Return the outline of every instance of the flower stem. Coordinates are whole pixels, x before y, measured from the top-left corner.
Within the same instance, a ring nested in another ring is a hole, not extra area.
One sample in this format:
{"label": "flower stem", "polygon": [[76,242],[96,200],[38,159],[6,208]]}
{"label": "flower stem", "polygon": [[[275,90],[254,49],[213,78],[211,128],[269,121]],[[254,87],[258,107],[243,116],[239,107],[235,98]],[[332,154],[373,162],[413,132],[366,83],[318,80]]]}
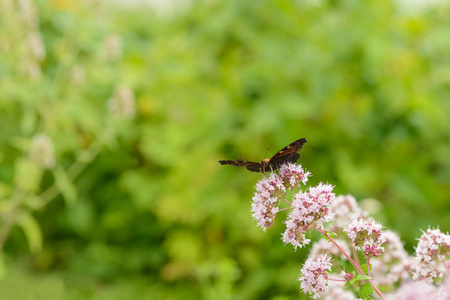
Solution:
{"label": "flower stem", "polygon": [[286,210],[294,208],[292,207],[286,207],[288,208],[279,209],[279,211],[283,211]]}
{"label": "flower stem", "polygon": [[343,279],[336,279],[328,278],[329,281],[343,282],[347,282],[347,280]]}
{"label": "flower stem", "polygon": [[448,275],[450,275],[450,271],[448,266],[447,266],[445,262],[445,258],[442,258],[440,255],[440,259],[441,259],[444,266],[446,270]]}
{"label": "flower stem", "polygon": [[[324,229],[319,228],[315,228],[315,230],[326,236],[347,258],[357,270],[361,275],[366,275],[354,260],[349,256],[341,246],[328,235]],[[372,281],[373,280],[368,279],[367,281],[370,283],[378,295],[384,300],[386,299],[382,292],[378,289]]]}

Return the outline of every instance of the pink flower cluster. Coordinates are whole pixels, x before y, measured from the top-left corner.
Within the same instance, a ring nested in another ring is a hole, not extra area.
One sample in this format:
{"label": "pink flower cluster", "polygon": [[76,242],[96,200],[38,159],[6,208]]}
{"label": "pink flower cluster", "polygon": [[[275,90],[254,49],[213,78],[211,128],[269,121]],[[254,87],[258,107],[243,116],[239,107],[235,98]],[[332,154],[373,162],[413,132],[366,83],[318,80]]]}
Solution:
{"label": "pink flower cluster", "polygon": [[376,285],[386,286],[393,285],[404,280],[406,280],[410,277],[409,270],[412,260],[406,252],[398,234],[387,229],[383,234],[386,241],[383,245],[385,249],[383,255],[370,261],[373,267],[372,274],[375,274],[373,281]]}
{"label": "pink flower cluster", "polygon": [[425,299],[436,300],[450,300],[450,280],[446,280],[438,286],[433,285],[422,281],[417,282],[409,281],[401,285],[397,291],[391,294],[386,295],[386,299],[391,300],[421,300]]}
{"label": "pink flower cluster", "polygon": [[257,183],[256,188],[257,192],[255,194],[253,198],[252,206],[253,218],[258,222],[258,226],[262,227],[264,231],[268,228],[272,226],[277,212],[279,211],[280,200],[285,198],[285,187],[281,178],[277,173],[271,173],[269,177],[265,177]]}
{"label": "pink flower cluster", "polygon": [[424,232],[419,240],[416,250],[415,264],[413,268],[413,280],[424,280],[430,283],[443,276],[444,271],[450,269],[446,264],[446,258],[450,253],[450,235],[442,233],[439,229],[428,229],[426,233]]}
{"label": "pink flower cluster", "polygon": [[[409,274],[412,270],[414,280],[426,280],[425,285],[407,285],[398,293],[389,295],[390,299],[450,299],[450,279],[439,288],[427,283],[435,283],[441,278],[446,270],[450,275],[450,266],[446,265],[446,259],[450,254],[450,234],[444,234],[438,229],[430,229],[420,238],[416,251],[415,261],[407,254],[398,235],[391,231],[382,232],[382,225],[373,220],[366,219],[367,214],[359,208],[355,198],[349,195],[336,197],[333,191],[334,186],[322,183],[304,190],[295,190],[306,183],[310,174],[299,165],[289,163],[281,166],[278,173],[272,173],[257,183],[252,205],[253,217],[264,231],[271,227],[278,212],[290,209],[286,222],[286,229],[282,236],[283,242],[292,244],[295,249],[309,244],[310,240],[305,237],[306,231],[315,230],[327,238],[315,243],[301,271],[300,282],[302,291],[316,299],[322,296],[328,299],[357,299],[351,292],[344,290],[344,286],[332,285],[328,288],[329,281],[336,283],[345,281],[351,285],[360,286],[360,295],[368,296],[375,291],[382,299],[386,299],[377,286],[393,287],[402,283],[407,283]],[[341,272],[342,279],[333,278],[331,259],[338,261],[348,259],[358,272]],[[361,266],[357,254],[353,250],[353,260],[348,246],[350,242],[356,250],[363,252],[367,258]],[[285,198],[287,190],[293,191],[292,203]],[[344,232],[350,241],[335,239]],[[282,201],[288,203],[289,207],[279,209]],[[334,221],[325,231],[324,224]],[[366,270],[368,265],[372,266],[370,270]]]}
{"label": "pink flower cluster", "polygon": [[381,245],[386,241],[381,231],[382,225],[374,221],[370,221],[363,219],[359,219],[353,221],[344,229],[356,250],[363,251],[364,255],[368,257],[379,257],[384,249]]}
{"label": "pink flower cluster", "polygon": [[303,266],[301,270],[302,276],[297,279],[301,282],[300,286],[304,293],[314,294],[312,298],[316,299],[320,297],[319,293],[322,293],[326,291],[328,283],[328,278],[327,271],[331,271],[331,256],[323,254],[317,259],[308,258]]}
{"label": "pink flower cluster", "polygon": [[310,172],[305,172],[302,167],[301,165],[291,164],[293,163],[289,163],[287,164],[283,164],[280,169],[279,172],[280,177],[282,178],[286,188],[288,189],[292,189],[300,187],[300,183],[306,184],[307,181],[309,176],[310,176]]}
{"label": "pink flower cluster", "polygon": [[295,248],[302,247],[310,242],[310,240],[305,238],[304,233],[316,227],[322,227],[323,223],[331,221],[335,215],[330,211],[329,206],[335,201],[335,194],[332,193],[333,185],[320,183],[317,187],[310,187],[308,192],[300,192],[294,195],[294,200],[292,204],[293,209],[290,213],[286,222],[286,230],[283,235],[283,241],[286,243],[291,243]]}
{"label": "pink flower cluster", "polygon": [[357,300],[356,296],[350,291],[346,290],[342,283],[343,282],[329,281],[329,283],[326,291],[320,295],[323,299],[328,300]]}
{"label": "pink flower cluster", "polygon": [[290,163],[288,164],[283,164],[280,169],[280,174],[275,173],[271,173],[269,177],[265,177],[257,183],[255,195],[254,194],[252,205],[253,218],[257,221],[258,225],[265,231],[272,226],[276,215],[279,210],[280,201],[285,200],[286,194],[286,189],[293,189],[300,186],[300,183],[306,184],[310,173],[303,170],[302,166]]}

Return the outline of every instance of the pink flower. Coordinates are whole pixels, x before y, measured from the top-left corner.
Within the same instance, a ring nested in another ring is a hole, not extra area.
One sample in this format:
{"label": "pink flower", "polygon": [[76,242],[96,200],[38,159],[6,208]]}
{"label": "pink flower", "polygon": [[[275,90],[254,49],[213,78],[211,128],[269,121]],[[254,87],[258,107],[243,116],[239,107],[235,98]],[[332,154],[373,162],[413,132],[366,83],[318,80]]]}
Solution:
{"label": "pink flower", "polygon": [[373,280],[374,284],[385,286],[392,286],[398,282],[409,278],[409,270],[412,260],[404,249],[403,243],[402,243],[398,234],[387,229],[383,234],[386,241],[384,245],[385,250],[383,255],[370,261],[373,267],[372,274],[376,274]]}
{"label": "pink flower", "polygon": [[348,272],[350,273],[345,272],[345,270],[342,270],[340,273],[340,275],[344,277],[344,278],[347,282],[354,278],[354,277],[353,273]]}
{"label": "pink flower", "polygon": [[319,258],[315,259],[308,258],[304,264],[301,270],[302,276],[298,279],[301,283],[300,287],[304,293],[314,294],[313,297],[315,300],[321,296],[317,293],[322,293],[326,291],[328,283],[328,276],[326,270],[331,271],[331,257],[327,255],[323,254]]}
{"label": "pink flower", "polygon": [[442,283],[438,290],[438,299],[450,299],[450,281],[447,277],[447,280]]}
{"label": "pink flower", "polygon": [[331,206],[330,208],[335,215],[335,219],[329,225],[326,229],[335,232],[337,232],[345,228],[349,222],[355,219],[364,218],[367,216],[367,213],[361,210],[355,198],[351,195],[338,195],[335,202]]}
{"label": "pink flower", "polygon": [[356,250],[363,251],[364,255],[370,257],[379,257],[384,249],[381,245],[386,241],[381,231],[382,225],[374,221],[370,221],[362,219],[351,221],[351,223],[344,230],[347,234],[349,239],[352,240],[354,246]]}
{"label": "pink flower", "polygon": [[422,262],[418,263],[416,257],[413,264],[411,267],[411,271],[413,275],[413,280],[418,281],[424,281],[428,283],[431,283],[439,281],[442,278],[445,271],[442,265],[435,261],[432,261],[428,263]]}
{"label": "pink flower", "polygon": [[301,165],[294,164],[290,163],[287,164],[283,164],[279,170],[279,174],[283,181],[287,189],[292,189],[300,187],[300,183],[306,184],[310,175],[310,171],[305,173]]}
{"label": "pink flower", "polygon": [[357,298],[351,291],[345,290],[345,289],[344,285],[340,282],[330,281],[328,285],[328,287],[326,291],[320,295],[323,299],[330,300],[357,300]]}
{"label": "pink flower", "polygon": [[420,262],[430,262],[433,260],[441,260],[447,256],[450,252],[450,234],[444,234],[438,229],[428,229],[427,232],[422,235],[416,248],[416,256]]}
{"label": "pink flower", "polygon": [[450,253],[450,235],[442,233],[439,229],[428,229],[426,233],[424,232],[419,240],[418,246],[416,248],[416,252],[415,263],[412,268],[414,280],[424,280],[430,283],[442,277],[445,269],[445,259]]}
{"label": "pink flower", "polygon": [[334,214],[328,209],[335,199],[334,193],[332,193],[333,185],[320,183],[317,187],[310,187],[308,193],[300,192],[294,195],[294,200],[292,204],[293,209],[290,213],[286,222],[286,229],[283,235],[283,241],[286,243],[291,243],[295,248],[302,247],[310,242],[310,240],[305,238],[304,233],[316,227],[316,226],[321,227],[324,222],[332,221]]}
{"label": "pink flower", "polygon": [[390,300],[421,300],[426,299],[441,300],[445,300],[445,298],[438,297],[437,291],[436,291],[435,287],[429,284],[422,282],[417,283],[413,282],[408,282],[402,285],[401,285],[399,289],[394,293],[389,295],[388,294],[386,298]]}
{"label": "pink flower", "polygon": [[280,200],[285,198],[285,188],[282,180],[280,176],[275,173],[271,173],[269,177],[265,177],[257,183],[256,187],[256,191],[253,200],[252,207],[251,211],[253,212],[252,216],[258,222],[258,226],[262,227],[264,231],[268,228],[272,226],[277,212],[279,211]]}

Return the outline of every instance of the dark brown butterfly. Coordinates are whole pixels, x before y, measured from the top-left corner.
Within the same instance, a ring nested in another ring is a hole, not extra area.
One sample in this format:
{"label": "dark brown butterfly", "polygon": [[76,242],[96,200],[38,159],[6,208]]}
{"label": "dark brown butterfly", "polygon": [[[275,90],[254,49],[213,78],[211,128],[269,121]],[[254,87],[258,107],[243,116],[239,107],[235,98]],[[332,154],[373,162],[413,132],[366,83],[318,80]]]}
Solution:
{"label": "dark brown butterfly", "polygon": [[278,170],[281,165],[286,162],[294,163],[298,160],[301,155],[297,153],[302,149],[303,145],[307,142],[305,138],[301,138],[288,145],[282,149],[271,158],[269,159],[265,159],[260,162],[255,162],[240,160],[225,160],[219,161],[221,165],[225,165],[242,166],[253,172],[260,172],[273,171]]}

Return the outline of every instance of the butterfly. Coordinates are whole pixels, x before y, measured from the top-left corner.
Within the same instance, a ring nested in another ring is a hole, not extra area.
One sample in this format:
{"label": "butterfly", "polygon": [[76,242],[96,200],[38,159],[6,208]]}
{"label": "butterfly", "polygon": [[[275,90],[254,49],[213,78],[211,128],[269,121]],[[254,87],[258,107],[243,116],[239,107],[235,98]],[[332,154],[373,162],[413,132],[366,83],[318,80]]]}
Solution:
{"label": "butterfly", "polygon": [[284,163],[296,163],[300,156],[298,152],[302,149],[303,145],[307,142],[305,138],[301,138],[293,142],[282,149],[276,153],[273,157],[269,159],[265,159],[260,162],[254,162],[242,160],[222,160],[218,162],[222,165],[242,166],[253,172],[259,172],[263,173],[267,171],[273,171],[278,170],[280,166]]}

